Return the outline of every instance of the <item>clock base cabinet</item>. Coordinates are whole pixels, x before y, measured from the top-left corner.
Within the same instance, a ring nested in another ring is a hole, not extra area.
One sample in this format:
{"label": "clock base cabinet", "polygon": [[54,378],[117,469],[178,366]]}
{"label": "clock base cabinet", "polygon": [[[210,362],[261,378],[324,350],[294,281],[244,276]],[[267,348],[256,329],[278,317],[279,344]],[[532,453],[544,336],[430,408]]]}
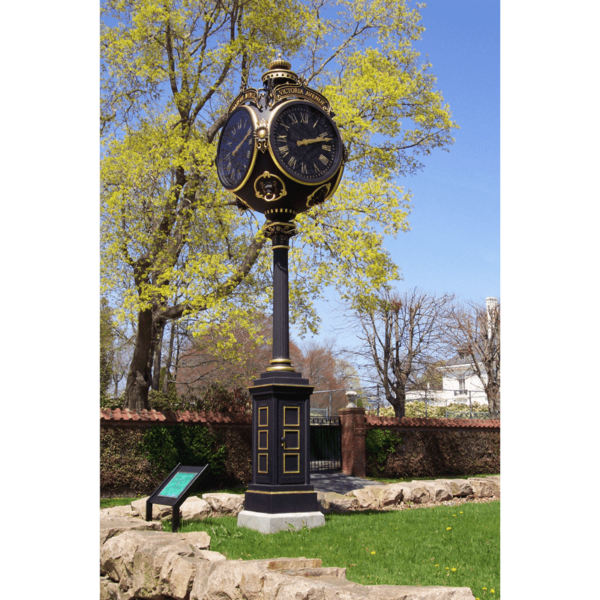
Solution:
{"label": "clock base cabinet", "polygon": [[267,372],[249,388],[253,403],[252,448],[252,481],[246,494],[246,509],[265,513],[294,512],[308,512],[318,510],[317,495],[310,483],[309,442],[310,395],[314,388],[298,373],[285,373]]}

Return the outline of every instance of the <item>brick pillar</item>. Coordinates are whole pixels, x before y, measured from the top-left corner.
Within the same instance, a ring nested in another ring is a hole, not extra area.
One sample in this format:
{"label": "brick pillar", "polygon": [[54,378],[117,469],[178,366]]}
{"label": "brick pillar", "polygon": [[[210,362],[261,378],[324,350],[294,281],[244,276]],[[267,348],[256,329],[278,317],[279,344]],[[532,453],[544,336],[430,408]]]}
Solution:
{"label": "brick pillar", "polygon": [[366,426],[365,409],[358,407],[339,409],[341,432],[342,474],[360,477],[365,477],[366,473],[365,466],[365,442]]}

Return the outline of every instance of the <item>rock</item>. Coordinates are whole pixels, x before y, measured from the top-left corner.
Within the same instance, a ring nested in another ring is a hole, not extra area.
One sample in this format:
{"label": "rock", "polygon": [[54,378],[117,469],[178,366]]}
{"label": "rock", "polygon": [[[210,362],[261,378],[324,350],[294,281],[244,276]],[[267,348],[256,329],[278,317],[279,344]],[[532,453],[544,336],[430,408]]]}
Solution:
{"label": "rock", "polygon": [[499,495],[500,491],[499,483],[490,478],[469,478],[468,481],[472,486],[475,497],[490,497],[494,496]]}
{"label": "rock", "polygon": [[462,479],[437,479],[434,481],[438,482],[447,483],[450,487],[453,497],[465,497],[473,494],[473,489],[471,485],[468,480]]}
{"label": "rock", "polygon": [[135,517],[125,517],[121,518],[101,518],[100,525],[100,543],[101,547],[108,539],[127,531],[147,530],[162,531],[162,526],[160,521],[156,521],[146,522],[145,520]]}
{"label": "rock", "polygon": [[431,493],[428,487],[421,482],[414,481],[412,482],[408,482],[397,484],[395,484],[403,487],[403,501],[417,504],[423,504],[431,501]]}
{"label": "rock", "polygon": [[322,512],[345,512],[358,509],[360,504],[358,498],[345,495],[334,492],[317,492],[317,499],[322,509]]}
{"label": "rock", "polygon": [[318,568],[310,569],[264,569],[264,561],[228,561],[214,565],[208,569],[204,564],[202,573],[198,572],[190,595],[190,600],[217,600],[223,598],[253,600],[336,600],[342,598],[346,600],[474,600],[471,590],[467,588],[400,586],[365,586],[347,581],[343,569],[338,570]]}
{"label": "rock", "polygon": [[402,502],[404,495],[404,491],[405,489],[401,483],[396,484],[392,484],[383,486],[379,486],[381,493],[381,502],[382,506],[393,506],[398,505]]}
{"label": "rock", "polygon": [[347,494],[348,496],[357,498],[359,502],[359,508],[362,510],[377,510],[381,508],[381,498],[382,496],[378,489],[384,486],[366,486],[366,487],[352,491]]}
{"label": "rock", "polygon": [[[172,507],[164,505],[152,504],[152,520],[157,520],[169,518],[172,516]],[[136,500],[131,503],[132,512],[134,513],[134,516],[138,516],[145,520],[146,512],[146,503],[148,496],[140,499]]]}
{"label": "rock", "polygon": [[222,516],[237,516],[244,508],[244,502],[245,498],[243,494],[213,493],[205,493],[201,498],[211,506],[213,516],[217,517]]}
{"label": "rock", "polygon": [[119,589],[119,584],[111,581],[108,577],[100,577],[100,600],[130,600],[133,594],[129,591],[123,591]]}
{"label": "rock", "polygon": [[186,520],[202,520],[212,515],[212,511],[210,505],[204,500],[195,496],[187,498],[180,507],[180,511],[181,519]]}
{"label": "rock", "polygon": [[[199,562],[208,563],[208,560],[195,557],[197,552],[210,549],[210,537],[204,532],[176,533],[149,531],[128,531],[107,540],[101,548],[101,574],[106,575],[112,580],[119,583],[122,590],[131,589],[134,595],[155,594],[161,593],[160,573],[164,563],[171,564],[171,571],[175,568],[177,582],[172,585],[178,589],[182,587],[181,579],[187,573],[191,576]],[[196,558],[193,568],[183,564],[172,557],[173,552],[181,557]]]}
{"label": "rock", "polygon": [[132,509],[131,504],[126,504],[128,505],[117,506],[105,508],[100,510],[100,519],[111,518],[122,518],[133,517],[137,516]]}
{"label": "rock", "polygon": [[451,487],[448,483],[437,481],[420,481],[422,482],[413,481],[412,483],[426,487],[429,491],[431,501],[440,502],[446,501],[452,499],[453,496]]}

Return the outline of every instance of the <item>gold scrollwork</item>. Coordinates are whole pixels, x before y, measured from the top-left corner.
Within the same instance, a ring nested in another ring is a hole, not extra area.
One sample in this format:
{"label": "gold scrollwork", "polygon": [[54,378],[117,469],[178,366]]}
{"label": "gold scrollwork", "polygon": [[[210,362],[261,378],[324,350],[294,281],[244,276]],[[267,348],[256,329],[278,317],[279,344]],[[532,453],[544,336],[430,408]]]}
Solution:
{"label": "gold scrollwork", "polygon": [[275,222],[267,221],[263,227],[265,237],[272,238],[278,235],[280,236],[293,237],[297,232],[295,223],[287,222],[289,223]]}
{"label": "gold scrollwork", "polygon": [[258,124],[255,130],[254,135],[257,147],[262,153],[266,152],[268,145],[268,136],[269,132],[268,123],[265,119],[261,119]]}
{"label": "gold scrollwork", "polygon": [[328,195],[331,188],[331,181],[317,188],[307,199],[306,206],[309,208],[318,204],[323,203],[326,199]]}
{"label": "gold scrollwork", "polygon": [[266,171],[263,174],[257,177],[254,183],[255,196],[268,202],[274,202],[287,195],[287,191],[283,180],[279,177]]}

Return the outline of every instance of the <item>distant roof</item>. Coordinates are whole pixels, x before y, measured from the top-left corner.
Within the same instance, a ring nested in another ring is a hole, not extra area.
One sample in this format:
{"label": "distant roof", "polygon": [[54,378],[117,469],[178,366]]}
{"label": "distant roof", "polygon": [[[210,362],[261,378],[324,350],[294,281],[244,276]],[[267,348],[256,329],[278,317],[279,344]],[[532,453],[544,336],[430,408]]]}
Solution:
{"label": "distant roof", "polygon": [[[443,366],[446,367],[467,365],[471,364],[471,359],[470,355],[466,354],[460,354],[458,353],[452,357],[452,358],[445,362]],[[479,363],[480,357],[479,352],[475,351],[475,357]]]}

